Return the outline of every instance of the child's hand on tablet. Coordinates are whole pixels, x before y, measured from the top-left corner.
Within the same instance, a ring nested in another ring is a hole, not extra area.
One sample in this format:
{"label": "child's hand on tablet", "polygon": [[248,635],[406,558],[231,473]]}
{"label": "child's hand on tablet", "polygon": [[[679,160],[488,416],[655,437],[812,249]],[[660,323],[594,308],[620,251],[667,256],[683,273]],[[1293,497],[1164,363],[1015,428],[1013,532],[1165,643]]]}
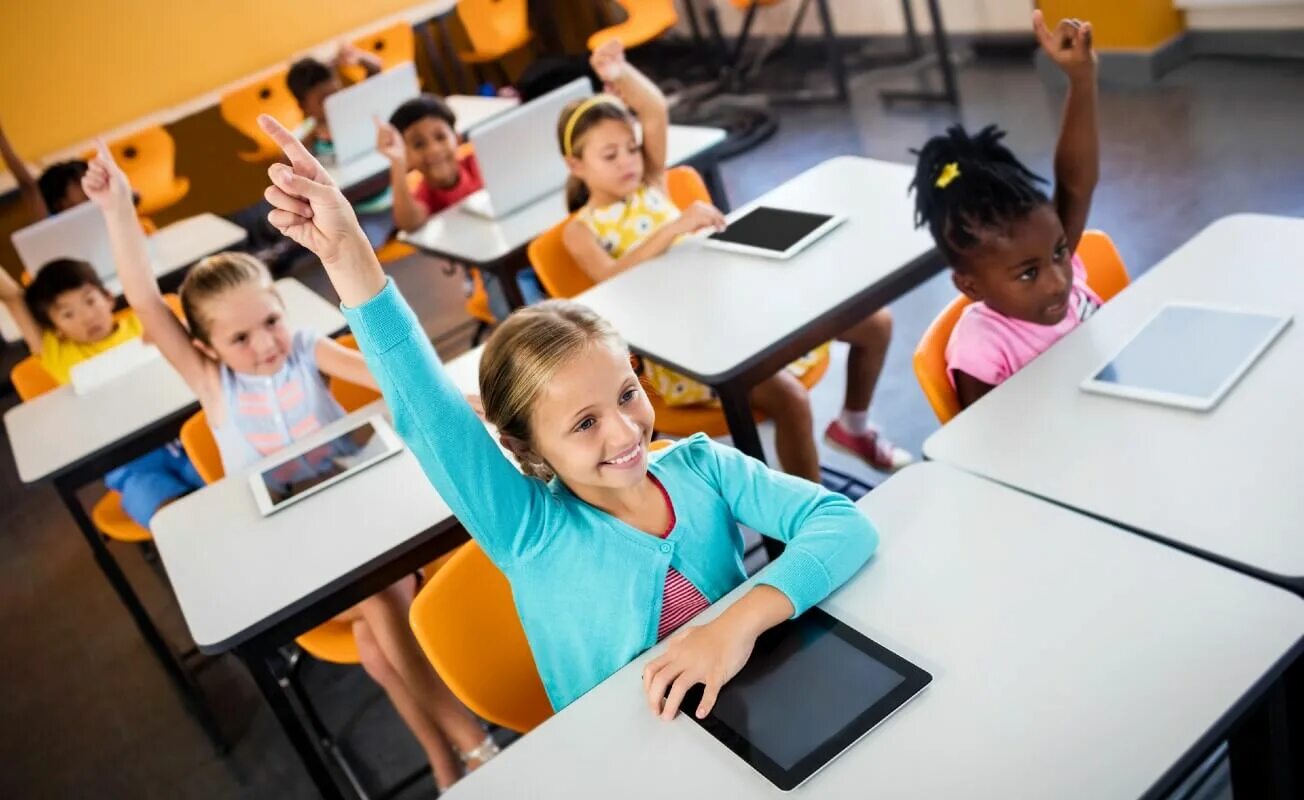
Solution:
{"label": "child's hand on tablet", "polygon": [[710,713],[721,688],[739,672],[751,655],[757,636],[745,626],[736,625],[724,616],[706,624],[682,629],[670,638],[666,651],[646,666],[643,673],[643,683],[650,709],[663,719],[669,720],[675,717],[687,691],[697,684],[703,684],[702,700],[698,708],[688,710],[700,719]]}
{"label": "child's hand on tablet", "polygon": [[684,234],[692,234],[702,230],[721,231],[726,227],[725,217],[721,211],[710,204],[699,201],[696,201],[687,208],[682,211],[680,217],[670,224],[678,226],[680,232]]}

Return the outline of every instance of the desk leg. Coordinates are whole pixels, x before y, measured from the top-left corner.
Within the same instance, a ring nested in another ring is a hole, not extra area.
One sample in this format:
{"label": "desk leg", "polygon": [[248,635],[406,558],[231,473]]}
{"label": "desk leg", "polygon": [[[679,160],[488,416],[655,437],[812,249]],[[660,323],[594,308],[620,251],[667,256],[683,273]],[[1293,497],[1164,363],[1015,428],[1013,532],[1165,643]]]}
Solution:
{"label": "desk leg", "polygon": [[1296,797],[1290,747],[1291,734],[1298,736],[1299,732],[1288,730],[1289,701],[1285,679],[1277,681],[1264,697],[1240,722],[1233,731],[1229,741],[1229,754],[1232,790],[1236,797],[1263,798],[1267,800],[1285,800]]}
{"label": "desk leg", "polygon": [[241,648],[235,651],[245,665],[276,717],[283,731],[295,750],[322,798],[329,800],[352,800],[358,796],[356,790],[346,793],[335,779],[323,755],[291,701],[278,676],[278,669],[282,659],[275,653],[267,654]]}
{"label": "desk leg", "polygon": [[717,208],[726,213],[731,209],[725,185],[719,167],[719,160],[712,156],[699,163],[702,169],[704,183],[713,202]]}
{"label": "desk leg", "polygon": [[[750,404],[749,396],[750,392],[735,381],[716,387],[721,404],[735,447],[744,453],[766,463],[765,454]],[[764,546],[770,561],[776,558],[783,552],[783,544],[775,539],[763,537]]]}
{"label": "desk leg", "polygon": [[515,310],[523,307],[527,304],[516,278],[518,272],[528,264],[527,258],[523,253],[518,256],[514,255],[496,262],[488,268],[498,279],[506,299],[511,310]]}
{"label": "desk leg", "polygon": [[55,481],[55,487],[60,497],[90,549],[101,571],[132,618],[138,630],[169,678],[180,692],[185,703],[219,752],[225,755],[229,747],[200,689],[179,663],[113,557],[77,495],[76,488],[62,481]]}
{"label": "desk leg", "polygon": [[928,6],[933,28],[933,35],[938,67],[941,73],[943,87],[942,92],[885,90],[879,94],[885,103],[901,100],[928,103],[945,103],[957,108],[959,99],[954,68],[951,58],[947,35],[943,26],[938,0],[928,0]]}

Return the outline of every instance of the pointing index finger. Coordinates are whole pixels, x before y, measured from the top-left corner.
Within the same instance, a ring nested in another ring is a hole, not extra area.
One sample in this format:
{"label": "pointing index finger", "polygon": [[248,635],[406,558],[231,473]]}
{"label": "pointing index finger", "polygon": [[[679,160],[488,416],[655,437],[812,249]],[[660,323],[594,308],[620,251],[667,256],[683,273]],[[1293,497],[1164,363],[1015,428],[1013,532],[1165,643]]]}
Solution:
{"label": "pointing index finger", "polygon": [[278,120],[267,114],[261,114],[258,118],[258,124],[273,140],[289,159],[295,173],[319,183],[333,185],[333,181],[319,163],[308,151],[301,141],[285,128]]}

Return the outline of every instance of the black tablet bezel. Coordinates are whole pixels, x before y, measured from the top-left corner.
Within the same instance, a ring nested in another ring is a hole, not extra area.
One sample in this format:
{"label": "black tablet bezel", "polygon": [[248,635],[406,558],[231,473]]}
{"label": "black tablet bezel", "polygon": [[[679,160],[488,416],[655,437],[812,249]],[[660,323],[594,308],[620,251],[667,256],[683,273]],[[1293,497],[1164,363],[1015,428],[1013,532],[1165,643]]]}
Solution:
{"label": "black tablet bezel", "polygon": [[[823,628],[903,677],[899,684],[836,733],[814,748],[790,769],[782,768],[743,736],[712,714],[701,720],[689,711],[683,714],[692,720],[781,790],[789,791],[801,784],[930,684],[931,674],[872,640],[818,608],[812,608],[799,618],[782,623],[758,637],[753,654],[771,649],[799,624],[813,624]],[[702,687],[700,683],[689,690],[680,709],[694,709],[700,703]],[[721,691],[728,692],[728,683]]]}
{"label": "black tablet bezel", "polygon": [[814,234],[838,218],[835,214],[765,205],[758,205],[749,209],[731,221],[730,226],[748,218],[757,213],[764,211],[820,219],[817,223],[783,249],[771,248],[749,242],[725,238],[729,231],[727,226],[725,230],[710,234],[708,238],[721,244],[746,248],[767,253],[784,254],[791,251]]}

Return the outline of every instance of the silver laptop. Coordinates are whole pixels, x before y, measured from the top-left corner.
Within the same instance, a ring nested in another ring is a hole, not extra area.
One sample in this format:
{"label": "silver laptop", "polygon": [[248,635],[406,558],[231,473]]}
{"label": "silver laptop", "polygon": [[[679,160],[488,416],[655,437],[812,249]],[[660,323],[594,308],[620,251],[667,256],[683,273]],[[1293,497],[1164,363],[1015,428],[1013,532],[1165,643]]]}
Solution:
{"label": "silver laptop", "polygon": [[388,120],[398,106],[421,93],[415,65],[411,62],[404,62],[386,71],[330,95],[324,102],[324,111],[334,147],[335,163],[341,165],[373,153],[376,148],[376,130],[374,118]]}
{"label": "silver laptop", "polygon": [[12,244],[27,271],[34,277],[42,267],[54,260],[64,258],[78,259],[90,263],[103,281],[116,285],[116,271],[105,220],[99,208],[91,202],[86,202],[14,232],[11,237]]}
{"label": "silver laptop", "polygon": [[567,175],[567,168],[558,147],[556,132],[559,114],[568,103],[591,96],[592,88],[588,78],[579,78],[535,100],[503,113],[475,127],[470,137],[473,144],[484,187],[463,200],[461,207],[472,214],[493,219],[500,218],[563,186]]}

